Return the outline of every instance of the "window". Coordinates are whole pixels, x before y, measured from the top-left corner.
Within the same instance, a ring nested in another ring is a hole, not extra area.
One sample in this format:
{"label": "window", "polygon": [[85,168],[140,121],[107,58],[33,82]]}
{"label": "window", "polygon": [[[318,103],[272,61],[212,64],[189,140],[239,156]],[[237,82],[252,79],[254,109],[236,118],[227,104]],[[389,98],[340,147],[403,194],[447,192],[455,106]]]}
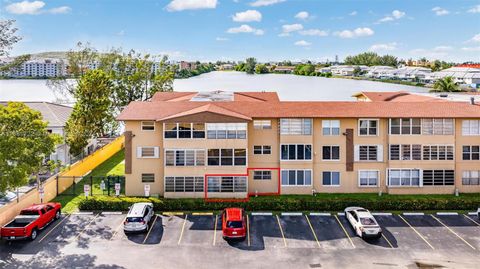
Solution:
{"label": "window", "polygon": [[377,159],[377,146],[360,145],[359,148],[359,160],[362,161],[376,161]]}
{"label": "window", "polygon": [[207,138],[210,139],[246,139],[247,123],[206,123],[207,134]]}
{"label": "window", "polygon": [[310,170],[282,170],[281,173],[281,177],[282,185],[285,186],[304,186],[311,185],[312,183],[312,171]]}
{"label": "window", "polygon": [[423,170],[423,185],[426,186],[439,186],[454,185],[454,170]]}
{"label": "window", "polygon": [[418,169],[389,169],[388,172],[388,186],[396,187],[399,186],[420,186],[420,170]]}
{"label": "window", "polygon": [[155,129],[155,122],[153,121],[142,121],[141,123],[141,127],[142,131],[154,131]]}
{"label": "window", "polygon": [[393,145],[389,145],[389,156],[390,160],[421,160],[422,158],[422,146],[418,144],[412,144],[414,145],[406,144],[391,144]]}
{"label": "window", "polygon": [[359,173],[359,179],[358,177],[360,187],[373,187],[378,186],[379,172],[380,171],[372,170],[360,170]]}
{"label": "window", "polygon": [[480,146],[474,146],[466,145],[468,146],[463,146],[463,150],[462,157],[463,155],[463,160],[480,160]]}
{"label": "window", "polygon": [[205,125],[202,123],[164,123],[164,138],[178,138],[182,139],[201,138],[205,138]]}
{"label": "window", "polygon": [[283,135],[311,135],[312,133],[312,119],[307,119],[289,118],[287,119],[283,118],[285,119],[280,119],[280,133]]}
{"label": "window", "polygon": [[339,160],[340,158],[340,147],[338,146],[323,146],[322,149],[322,159],[325,160]]}
{"label": "window", "polygon": [[159,153],[158,152],[159,148],[157,147],[137,147],[137,158],[157,158],[159,157]]}
{"label": "window", "polygon": [[325,136],[336,136],[340,134],[340,121],[338,120],[322,120],[322,134]]}
{"label": "window", "polygon": [[204,178],[202,177],[195,177],[191,176],[193,177],[165,177],[165,192],[203,192],[204,190]]}
{"label": "window", "polygon": [[374,136],[378,135],[377,128],[378,130],[378,120],[364,119],[366,120],[359,120],[359,135],[362,136]]}
{"label": "window", "polygon": [[453,135],[454,127],[453,119],[422,119],[422,134],[425,135]]}
{"label": "window", "polygon": [[220,177],[207,177],[207,188],[208,192],[247,192],[247,177],[243,176],[232,177],[230,176],[224,176]]}
{"label": "window", "polygon": [[311,145],[295,144],[288,144],[286,145],[282,144],[281,147],[281,160],[310,160],[312,159],[311,154]]}
{"label": "window", "polygon": [[269,154],[271,154],[271,146],[269,145],[255,145],[254,148],[254,153],[255,155],[259,155],[264,154],[264,155]]}
{"label": "window", "polygon": [[142,183],[150,183],[155,181],[155,175],[152,173],[142,173],[141,176]]}
{"label": "window", "polygon": [[205,150],[201,149],[188,149],[186,150],[183,149],[179,150],[165,150],[165,165],[168,166],[205,166]]}
{"label": "window", "polygon": [[339,172],[326,171],[322,172],[322,185],[327,186],[340,186],[340,172]]}
{"label": "window", "polygon": [[267,170],[255,170],[254,172],[253,179],[256,180],[271,180],[271,171]]}
{"label": "window", "polygon": [[254,129],[271,129],[271,120],[254,120],[253,123]]}
{"label": "window", "polygon": [[469,170],[471,171],[466,170],[468,171],[463,171],[462,176],[462,184],[465,185],[480,185],[480,170]]}
{"label": "window", "polygon": [[246,149],[208,149],[208,165],[211,166],[234,166],[232,165],[239,166],[246,166]]}
{"label": "window", "polygon": [[463,120],[462,123],[462,135],[469,136],[479,136],[480,134],[480,120]]}
{"label": "window", "polygon": [[454,158],[454,149],[453,145],[424,145],[423,148],[423,160],[453,160]]}
{"label": "window", "polygon": [[390,119],[390,134],[399,135],[417,135],[421,134],[421,119],[411,118],[394,118]]}

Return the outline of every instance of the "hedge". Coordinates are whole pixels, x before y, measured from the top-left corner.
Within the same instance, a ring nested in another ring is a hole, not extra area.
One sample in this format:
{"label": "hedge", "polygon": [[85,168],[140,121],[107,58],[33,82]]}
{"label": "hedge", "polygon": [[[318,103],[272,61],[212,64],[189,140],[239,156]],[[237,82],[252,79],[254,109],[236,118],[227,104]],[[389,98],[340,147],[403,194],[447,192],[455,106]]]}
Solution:
{"label": "hedge", "polygon": [[93,197],[83,200],[79,203],[79,209],[94,211],[98,210],[127,211],[129,207],[134,203],[141,202],[152,202],[156,211],[190,211],[221,210],[228,207],[241,207],[249,211],[340,211],[349,206],[360,206],[373,211],[415,211],[438,210],[476,210],[480,205],[480,195],[474,196],[463,196],[457,197],[450,195],[446,195],[442,197],[435,196],[431,198],[426,197],[412,198],[390,195],[375,198],[369,197],[365,199],[357,198],[349,198],[347,195],[343,197],[312,197],[300,196],[264,197],[252,198],[247,202],[207,202],[202,199],[174,199],[152,198],[128,197],[109,197],[103,196]]}

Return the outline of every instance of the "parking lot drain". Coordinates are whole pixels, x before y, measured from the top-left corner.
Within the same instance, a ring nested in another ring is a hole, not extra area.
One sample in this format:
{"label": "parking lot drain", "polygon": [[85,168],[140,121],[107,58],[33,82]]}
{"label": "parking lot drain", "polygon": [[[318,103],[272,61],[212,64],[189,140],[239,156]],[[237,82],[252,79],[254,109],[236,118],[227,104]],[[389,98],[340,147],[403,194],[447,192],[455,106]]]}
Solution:
{"label": "parking lot drain", "polygon": [[424,213],[422,212],[404,212],[403,215],[408,216],[424,216]]}
{"label": "parking lot drain", "polygon": [[391,216],[392,214],[393,213],[379,212],[376,212],[372,213],[372,215],[377,216]]}
{"label": "parking lot drain", "polygon": [[304,215],[300,212],[282,212],[281,215],[284,216],[301,216]]}
{"label": "parking lot drain", "polygon": [[455,215],[455,216],[459,214],[456,212],[437,212],[436,215],[443,216],[448,216]]}
{"label": "parking lot drain", "polygon": [[313,216],[331,216],[331,213],[325,212],[312,212],[308,215]]}
{"label": "parking lot drain", "polygon": [[310,264],[309,267],[312,268],[321,268],[322,267],[320,263],[315,263],[317,264]]}
{"label": "parking lot drain", "polygon": [[272,213],[270,212],[252,212],[251,215],[254,216],[272,216]]}

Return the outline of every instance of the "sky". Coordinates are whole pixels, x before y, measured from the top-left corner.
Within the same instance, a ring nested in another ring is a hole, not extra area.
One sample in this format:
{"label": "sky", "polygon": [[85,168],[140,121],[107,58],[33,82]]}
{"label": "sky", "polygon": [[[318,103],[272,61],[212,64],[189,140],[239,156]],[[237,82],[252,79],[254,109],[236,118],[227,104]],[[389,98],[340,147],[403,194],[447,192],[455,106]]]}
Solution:
{"label": "sky", "polygon": [[460,62],[471,61],[480,62],[480,0],[280,0],[78,0],[33,0],[0,0],[0,19],[15,19],[23,40],[14,46],[11,55],[52,51],[63,51],[73,49],[78,41],[87,42],[102,52],[113,47],[153,54],[168,54],[171,59],[208,61],[225,60],[242,60],[252,55],[260,61],[301,60],[323,61],[328,60],[333,61],[337,54],[340,60],[346,56],[372,50],[380,54],[391,54],[404,59],[417,59],[421,57]]}

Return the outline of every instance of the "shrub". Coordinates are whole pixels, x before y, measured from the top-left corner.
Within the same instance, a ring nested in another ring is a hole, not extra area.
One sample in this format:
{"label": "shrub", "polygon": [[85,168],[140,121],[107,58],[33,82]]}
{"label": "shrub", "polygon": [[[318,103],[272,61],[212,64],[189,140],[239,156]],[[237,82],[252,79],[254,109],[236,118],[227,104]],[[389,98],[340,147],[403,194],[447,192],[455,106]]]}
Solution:
{"label": "shrub", "polygon": [[342,197],[335,196],[329,197],[297,196],[265,197],[252,198],[247,202],[207,202],[202,199],[175,199],[153,198],[129,197],[110,197],[100,196],[82,200],[79,204],[80,210],[94,210],[128,211],[129,206],[138,202],[152,202],[156,211],[188,211],[221,210],[227,207],[242,207],[249,211],[340,211],[349,206],[359,206],[378,211],[411,211],[434,210],[471,210],[480,207],[480,196],[465,196],[455,197],[447,194],[443,197],[435,196],[430,198],[427,196],[411,197],[406,197],[390,195],[385,195],[381,197],[369,196],[363,197],[350,197],[346,195]]}

